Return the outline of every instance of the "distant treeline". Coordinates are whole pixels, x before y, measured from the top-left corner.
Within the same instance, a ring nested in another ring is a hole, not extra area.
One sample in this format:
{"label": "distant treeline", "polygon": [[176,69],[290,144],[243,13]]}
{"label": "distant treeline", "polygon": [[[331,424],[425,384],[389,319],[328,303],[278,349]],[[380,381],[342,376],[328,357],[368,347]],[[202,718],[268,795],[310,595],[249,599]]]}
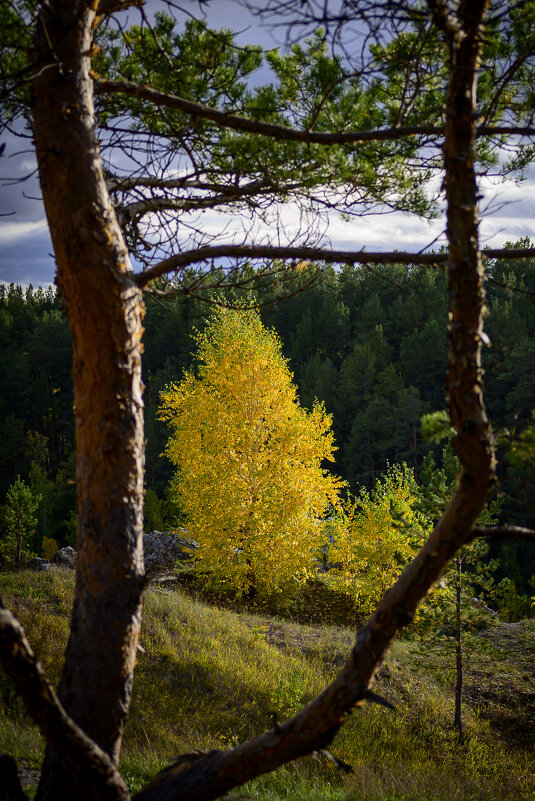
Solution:
{"label": "distant treeline", "polygon": [[[443,446],[432,446],[422,440],[419,420],[423,414],[445,408],[444,380],[447,363],[447,294],[445,270],[397,265],[323,270],[321,279],[301,293],[288,282],[256,288],[263,322],[277,331],[294,375],[302,404],[310,408],[317,396],[331,413],[338,447],[335,471],[346,479],[353,492],[360,483],[370,486],[389,464],[404,461],[418,473],[424,455],[432,448],[438,461]],[[61,310],[61,300],[54,291],[10,286],[0,286],[0,503],[18,474],[42,495],[37,538],[52,537],[60,543],[73,542],[75,528],[74,429],[72,417],[71,348],[69,329]],[[484,352],[486,403],[496,431],[520,432],[530,419],[535,400],[535,261],[504,260],[487,264],[487,333],[493,345]],[[172,468],[162,454],[169,432],[157,418],[160,390],[191,366],[195,331],[202,328],[211,308],[200,299],[180,298],[163,302],[147,296],[144,367],[147,451],[146,455],[147,525],[167,521],[175,509],[166,495]],[[511,523],[535,526],[535,470],[517,471],[500,458],[500,479],[505,498],[501,517]],[[529,592],[528,582],[535,569],[535,552],[525,544],[503,544],[499,554],[504,573],[515,581],[520,592]],[[220,293],[215,297],[224,303],[241,298]]]}

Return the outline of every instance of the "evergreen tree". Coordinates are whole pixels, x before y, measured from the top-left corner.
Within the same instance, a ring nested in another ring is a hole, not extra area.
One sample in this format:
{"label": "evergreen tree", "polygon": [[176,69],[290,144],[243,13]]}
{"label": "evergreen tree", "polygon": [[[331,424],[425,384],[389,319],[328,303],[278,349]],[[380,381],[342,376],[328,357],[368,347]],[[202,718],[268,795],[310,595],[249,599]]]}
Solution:
{"label": "evergreen tree", "polygon": [[33,555],[29,548],[29,540],[34,531],[37,521],[35,514],[40,500],[40,496],[32,494],[31,490],[19,477],[8,489],[4,505],[2,509],[2,519],[3,531],[0,541],[0,546],[3,558],[18,570],[21,566],[23,560]]}

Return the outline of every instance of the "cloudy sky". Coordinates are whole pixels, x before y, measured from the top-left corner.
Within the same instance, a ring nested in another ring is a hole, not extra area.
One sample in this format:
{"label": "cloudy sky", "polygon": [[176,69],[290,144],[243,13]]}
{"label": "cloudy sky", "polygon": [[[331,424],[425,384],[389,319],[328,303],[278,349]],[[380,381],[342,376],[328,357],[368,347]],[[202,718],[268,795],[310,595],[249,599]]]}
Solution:
{"label": "cloudy sky", "polygon": [[[22,183],[12,180],[30,175],[37,168],[29,140],[3,137],[6,147],[0,165],[0,282],[40,285],[46,286],[54,280],[55,265],[43,207],[39,199],[39,185],[35,174]],[[443,218],[429,223],[403,214],[385,214],[344,222],[332,214],[326,234],[331,245],[345,249],[390,250],[394,249],[417,251],[425,248],[443,233],[444,222]],[[494,185],[488,180],[482,188],[485,196],[484,204],[490,204],[489,212],[483,214],[481,229],[482,245],[498,247],[509,241],[515,241],[528,235],[535,242],[535,170],[521,184],[509,182]],[[239,39],[242,43],[248,42],[259,43],[266,47],[281,43],[283,36],[263,28],[232,0],[219,0],[207,6],[210,10],[209,21],[216,28],[224,25],[241,32]],[[203,225],[209,229],[220,230],[226,222],[214,213],[203,215]],[[288,206],[284,214],[286,220],[291,222],[293,216],[298,217],[295,210]],[[150,0],[149,8],[162,5]],[[131,18],[135,22],[135,12],[130,12]],[[191,3],[192,9],[197,7],[197,3]]]}

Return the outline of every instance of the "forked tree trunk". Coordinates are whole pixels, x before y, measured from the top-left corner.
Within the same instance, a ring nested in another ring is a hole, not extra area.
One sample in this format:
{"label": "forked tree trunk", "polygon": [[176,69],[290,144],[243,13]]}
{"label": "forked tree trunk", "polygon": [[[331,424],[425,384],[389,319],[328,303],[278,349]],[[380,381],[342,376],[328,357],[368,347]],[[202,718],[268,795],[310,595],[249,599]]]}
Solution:
{"label": "forked tree trunk", "polygon": [[[131,694],[136,645],[140,626],[143,576],[142,531],[143,459],[143,425],[141,369],[142,299],[133,281],[126,248],[109,199],[94,131],[90,53],[95,12],[80,0],[54,0],[43,6],[36,39],[38,73],[33,85],[34,132],[42,190],[57,262],[57,283],[64,299],[73,339],[73,367],[77,460],[78,563],[71,629],[59,691],[62,702],[74,720],[117,762]],[[89,800],[93,795],[83,770],[71,771],[49,743],[37,798]]]}

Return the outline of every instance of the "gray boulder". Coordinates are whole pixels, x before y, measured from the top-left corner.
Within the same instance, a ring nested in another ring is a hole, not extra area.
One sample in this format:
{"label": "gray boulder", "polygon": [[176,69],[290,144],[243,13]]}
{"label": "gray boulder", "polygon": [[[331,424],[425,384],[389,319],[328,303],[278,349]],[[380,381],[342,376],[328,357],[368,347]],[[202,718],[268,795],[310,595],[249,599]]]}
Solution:
{"label": "gray boulder", "polygon": [[26,564],[26,568],[35,572],[40,572],[50,569],[50,563],[46,560],[42,558],[38,557],[32,557]]}
{"label": "gray boulder", "polygon": [[58,566],[70,569],[76,569],[77,553],[71,546],[66,546],[58,550],[52,558],[52,562]]}
{"label": "gray boulder", "polygon": [[[191,560],[197,546],[193,540],[187,539],[187,532],[182,529],[183,536],[156,531],[144,534],[144,549],[145,571],[148,576],[167,573],[176,567],[176,563]],[[76,551],[69,545],[58,550],[52,560],[52,564],[75,570],[77,557]],[[30,569],[43,570],[48,567],[50,563],[40,566],[36,565],[45,561],[36,559],[31,561],[37,563]]]}
{"label": "gray boulder", "polygon": [[[157,531],[144,534],[144,548],[145,572],[149,577],[175,569],[177,562],[192,560],[197,544],[192,540],[173,534],[168,534]],[[182,529],[181,533],[187,535],[186,531]]]}

